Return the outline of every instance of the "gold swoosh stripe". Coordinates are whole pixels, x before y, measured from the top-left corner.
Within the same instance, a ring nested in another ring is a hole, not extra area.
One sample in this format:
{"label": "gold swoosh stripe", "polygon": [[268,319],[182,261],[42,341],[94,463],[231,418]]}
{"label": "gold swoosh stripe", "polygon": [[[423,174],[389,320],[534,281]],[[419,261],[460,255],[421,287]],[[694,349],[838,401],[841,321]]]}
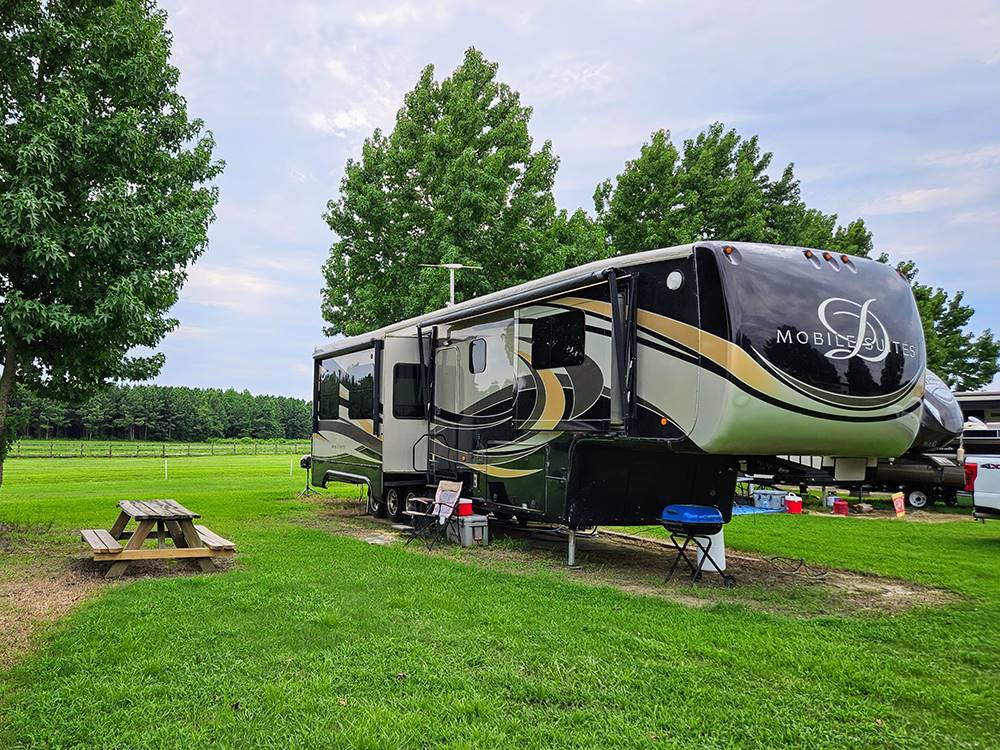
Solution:
{"label": "gold swoosh stripe", "polygon": [[484,464],[466,463],[465,466],[483,472],[489,476],[493,476],[501,478],[517,478],[526,476],[540,472],[541,468],[528,470],[520,469],[514,469]]}

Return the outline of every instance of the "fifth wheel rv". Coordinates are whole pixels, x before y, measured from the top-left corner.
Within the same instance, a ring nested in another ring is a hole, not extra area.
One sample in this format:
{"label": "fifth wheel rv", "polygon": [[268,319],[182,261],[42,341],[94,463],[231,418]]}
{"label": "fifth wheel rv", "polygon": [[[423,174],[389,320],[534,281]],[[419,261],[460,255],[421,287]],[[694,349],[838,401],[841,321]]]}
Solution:
{"label": "fifth wheel rv", "polygon": [[827,457],[839,480],[860,480],[878,457],[898,456],[910,448],[920,428],[925,365],[923,331],[910,287],[891,267],[870,260],[806,249],[743,243],[701,242],[594,262],[350,338],[331,341],[315,349],[314,430],[310,462],[312,483],[351,482],[368,485],[371,513],[399,518],[409,497],[441,479],[457,479],[481,510],[501,517],[558,522],[571,527],[655,523],[666,504],[681,502],[716,506],[729,521],[738,471],[773,465],[776,456],[795,453]]}

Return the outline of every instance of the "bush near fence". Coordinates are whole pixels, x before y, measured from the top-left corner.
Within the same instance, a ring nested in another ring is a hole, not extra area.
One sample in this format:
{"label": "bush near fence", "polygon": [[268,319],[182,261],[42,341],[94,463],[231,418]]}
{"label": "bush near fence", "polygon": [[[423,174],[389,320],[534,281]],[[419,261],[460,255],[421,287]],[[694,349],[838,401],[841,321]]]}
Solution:
{"label": "bush near fence", "polygon": [[310,443],[306,441],[250,441],[244,440],[191,443],[133,441],[120,441],[22,440],[12,446],[7,458],[64,458],[97,457],[119,458],[240,455],[301,455],[310,453]]}

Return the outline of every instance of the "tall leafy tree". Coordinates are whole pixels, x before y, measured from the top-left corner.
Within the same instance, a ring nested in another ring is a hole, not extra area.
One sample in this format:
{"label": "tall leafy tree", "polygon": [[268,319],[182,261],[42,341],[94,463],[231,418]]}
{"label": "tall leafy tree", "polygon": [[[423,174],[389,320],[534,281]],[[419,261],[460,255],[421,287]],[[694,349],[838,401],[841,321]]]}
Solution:
{"label": "tall leafy tree", "polygon": [[[836,216],[804,204],[792,163],[786,166],[777,180],[769,175],[772,153],[762,152],[756,136],[746,139],[717,123],[676,149],[667,130],[656,131],[615,180],[606,180],[598,186],[594,196],[597,216],[605,231],[610,254],[623,254],[692,242],[702,238],[806,246],[867,257],[875,255],[874,239],[861,217],[841,226]],[[929,366],[953,386],[968,389],[984,386],[998,371],[1000,344],[988,329],[978,335],[968,330],[974,310],[963,302],[962,292],[954,295],[914,282],[913,289],[925,329]],[[899,270],[912,281],[917,271],[911,262],[900,263]],[[881,252],[875,259],[888,263],[888,256]]]}
{"label": "tall leafy tree", "polygon": [[564,268],[565,256],[553,229],[556,213],[552,188],[558,162],[548,141],[535,151],[528,129],[531,111],[508,85],[496,80],[497,66],[475,49],[468,49],[461,65],[444,81],[435,81],[433,65],[426,67],[398,113],[394,130],[387,135],[378,130],[365,141],[360,160],[348,160],[339,196],[330,202],[325,218],[337,237],[323,270],[325,278],[322,308],[328,334],[355,334],[445,305],[448,296],[446,271],[421,266],[453,261],[481,266],[482,270],[464,272],[458,278],[458,297],[467,299]]}
{"label": "tall leafy tree", "polygon": [[989,328],[977,334],[968,329],[975,309],[963,303],[964,291],[958,291],[952,295],[941,288],[935,288],[915,281],[918,271],[912,260],[898,264],[899,271],[910,280],[922,321],[927,349],[928,367],[956,390],[975,390],[990,383],[999,370],[1000,344]]}
{"label": "tall leafy tree", "polygon": [[0,474],[11,436],[6,418],[13,388],[18,382],[55,397],[69,398],[98,388],[112,380],[143,380],[155,375],[163,364],[163,354],[137,355],[134,347],[155,347],[177,322],[166,314],[176,300],[188,268],[204,249],[217,198],[216,189],[207,183],[221,171],[222,163],[212,159],[213,141],[200,120],[189,117],[185,100],[177,91],[178,71],[169,61],[171,42],[165,15],[151,0],[8,0],[0,14],[0,270],[0,355],[4,359],[0,386]]}
{"label": "tall leafy tree", "polygon": [[799,184],[790,163],[776,180],[768,174],[774,156],[769,152],[762,152],[756,136],[746,139],[717,122],[694,138],[684,141],[680,150],[672,143],[669,131],[657,130],[615,180],[604,180],[594,193],[597,216],[605,228],[611,252],[621,254],[686,243],[705,238],[723,238],[735,241],[799,244],[867,255],[871,250],[871,236],[860,218],[843,227],[837,225],[837,216],[807,207],[801,198]]}

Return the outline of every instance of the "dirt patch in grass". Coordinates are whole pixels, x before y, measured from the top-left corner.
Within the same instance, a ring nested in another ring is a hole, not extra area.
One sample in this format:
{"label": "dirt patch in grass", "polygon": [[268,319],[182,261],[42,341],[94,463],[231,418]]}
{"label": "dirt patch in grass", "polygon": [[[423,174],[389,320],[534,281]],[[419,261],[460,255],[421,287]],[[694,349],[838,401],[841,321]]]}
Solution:
{"label": "dirt patch in grass", "polygon": [[[663,580],[676,552],[666,541],[602,530],[592,536],[577,534],[577,567],[569,570],[566,565],[566,537],[556,530],[539,527],[524,528],[492,522],[490,546],[465,549],[449,544],[438,544],[430,553],[418,542],[409,546],[414,552],[452,558],[467,563],[523,574],[548,573],[587,585],[612,587],[630,593],[661,598],[691,606],[737,603],[770,612],[797,617],[895,615],[923,606],[943,606],[962,600],[957,594],[901,580],[809,565],[799,560],[763,557],[727,548],[727,571],[736,584],[728,588],[716,573],[707,573],[694,585],[682,561],[671,581]],[[307,525],[375,544],[401,543],[407,535],[387,521],[364,515],[363,503],[325,498],[317,501],[321,512],[303,521]]]}
{"label": "dirt patch in grass", "polygon": [[[134,561],[120,579],[104,579],[109,565],[69,552],[80,548],[72,543],[76,535],[63,531],[53,532],[51,524],[30,524],[0,520],[0,651],[0,670],[8,668],[29,651],[35,635],[105,587],[132,579],[201,573],[200,569],[190,560]],[[217,570],[226,571],[236,563],[233,559],[215,558]]]}
{"label": "dirt patch in grass", "polygon": [[33,635],[46,624],[57,620],[91,595],[99,585],[94,579],[70,570],[55,576],[30,576],[22,573],[0,580],[0,669],[8,668],[22,655],[29,650]]}
{"label": "dirt patch in grass", "polygon": [[902,523],[908,522],[921,523],[969,522],[972,518],[971,513],[957,513],[941,511],[931,511],[907,509],[906,514],[903,518],[897,520],[894,509],[881,508],[876,506],[874,511],[866,513],[851,512],[849,516],[837,516],[830,511],[811,509],[803,512],[811,516],[850,520],[855,519],[877,519],[881,520],[890,519],[896,520]]}

